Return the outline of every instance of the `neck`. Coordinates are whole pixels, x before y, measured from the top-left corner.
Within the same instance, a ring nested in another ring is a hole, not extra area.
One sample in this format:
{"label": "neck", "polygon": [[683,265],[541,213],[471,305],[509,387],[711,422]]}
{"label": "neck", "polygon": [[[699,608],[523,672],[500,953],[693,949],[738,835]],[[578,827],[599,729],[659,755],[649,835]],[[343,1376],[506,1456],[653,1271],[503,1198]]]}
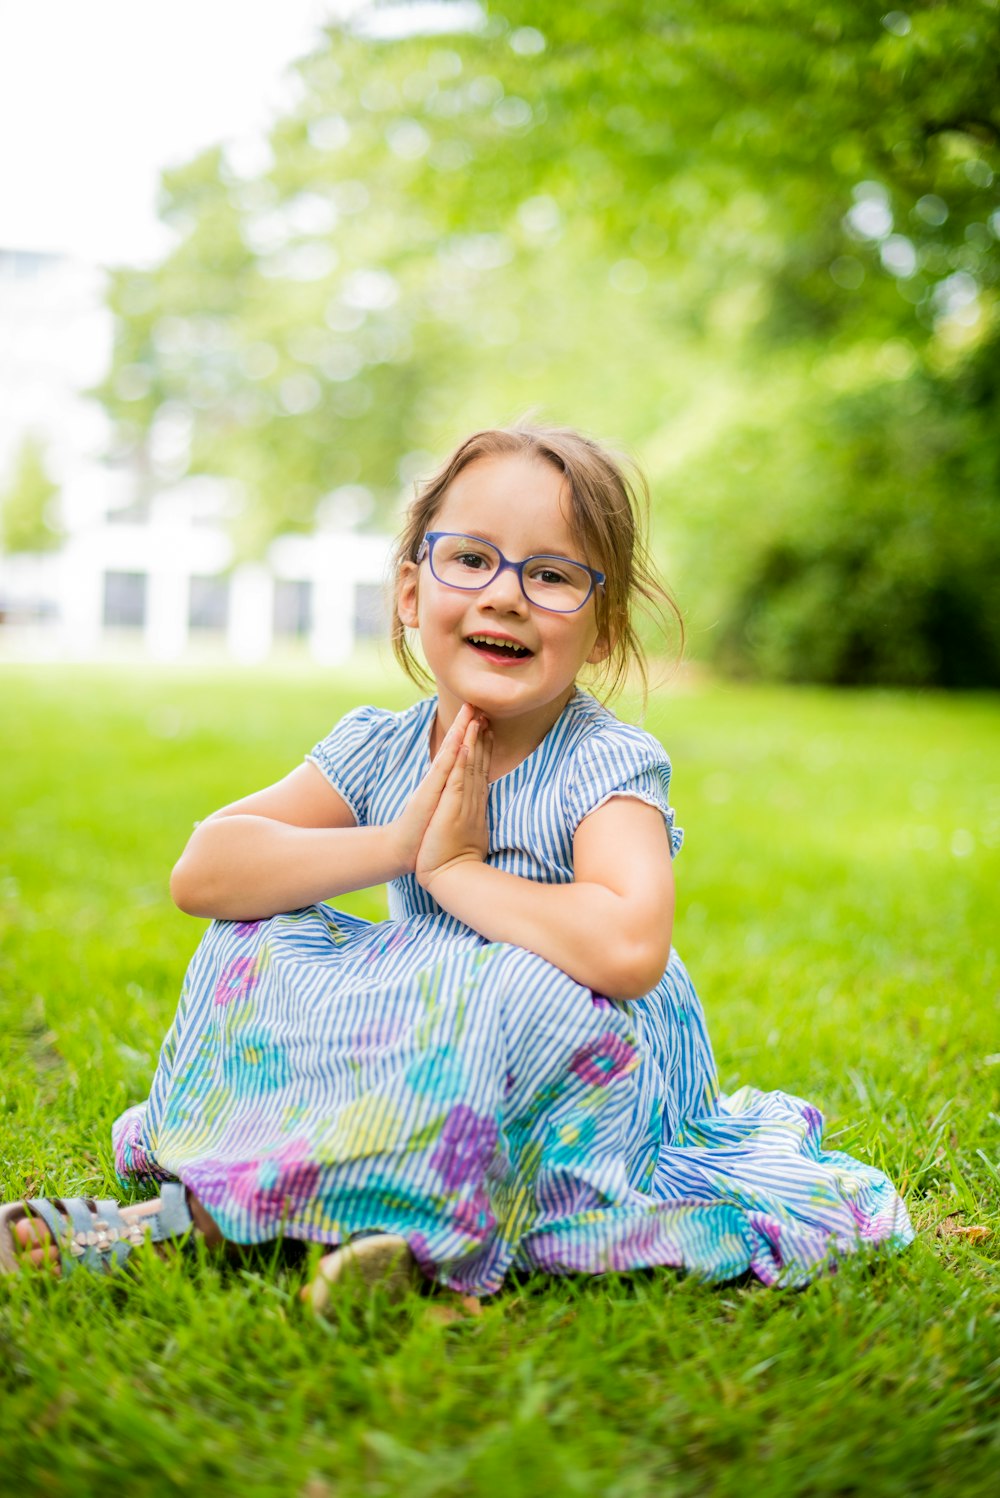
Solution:
{"label": "neck", "polygon": [[[572,684],[559,698],[528,714],[507,718],[500,714],[488,715],[494,738],[490,774],[491,781],[509,773],[536,749],[556,722],[576,689]],[[439,689],[437,714],[432,728],[430,746],[431,758],[435,755],[447,730],[462,706],[462,702],[443,689]]]}

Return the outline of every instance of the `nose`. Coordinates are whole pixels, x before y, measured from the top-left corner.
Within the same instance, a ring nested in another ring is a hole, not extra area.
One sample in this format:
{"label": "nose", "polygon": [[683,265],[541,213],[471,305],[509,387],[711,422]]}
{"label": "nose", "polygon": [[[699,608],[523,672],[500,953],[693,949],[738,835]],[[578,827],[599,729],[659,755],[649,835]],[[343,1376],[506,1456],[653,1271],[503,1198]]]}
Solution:
{"label": "nose", "polygon": [[523,593],[518,575],[514,567],[501,565],[500,569],[479,593],[480,605],[504,612],[524,612],[527,606],[527,601]]}

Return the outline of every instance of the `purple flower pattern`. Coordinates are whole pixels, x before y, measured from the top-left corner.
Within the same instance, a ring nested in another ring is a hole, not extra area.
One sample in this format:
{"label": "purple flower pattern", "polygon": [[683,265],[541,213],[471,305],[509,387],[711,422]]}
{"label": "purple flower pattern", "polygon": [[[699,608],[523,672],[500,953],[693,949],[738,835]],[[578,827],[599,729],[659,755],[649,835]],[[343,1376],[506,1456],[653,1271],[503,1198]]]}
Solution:
{"label": "purple flower pattern", "polygon": [[634,1069],[639,1060],[635,1046],[626,1042],[612,1032],[607,1030],[598,1040],[591,1042],[577,1051],[569,1063],[571,1069],[584,1081],[594,1086],[604,1087],[618,1077]]}
{"label": "purple flower pattern", "polygon": [[260,970],[257,955],[250,954],[236,957],[223,968],[215,985],[214,1000],[216,1006],[222,1006],[247,999],[260,981]]}
{"label": "purple flower pattern", "polygon": [[[766,1283],[802,1284],[825,1255],[852,1253],[863,1239],[901,1247],[912,1236],[904,1208],[885,1175],[838,1152],[823,1152],[821,1115],[801,1099],[744,1088],[732,1098],[720,1097],[700,1004],[676,953],[656,989],[632,1006],[593,992],[524,949],[489,941],[432,909],[411,877],[394,884],[392,919],[374,925],[316,904],[263,921],[212,922],[189,969],[174,1025],[163,1046],[149,1102],[125,1113],[115,1129],[116,1162],[124,1175],[173,1174],[198,1192],[229,1238],[258,1243],[278,1234],[329,1243],[365,1229],[403,1233],[427,1275],[468,1293],[496,1292],[509,1266],[593,1272],[672,1263],[714,1280],[753,1270]],[[504,785],[491,790],[492,861],[517,873],[526,850],[545,882],[572,880],[572,830],[593,795],[632,794],[661,803],[670,772],[651,737],[618,723],[580,692],[542,746]],[[317,760],[352,783],[370,822],[390,820],[412,793],[417,758],[426,752],[433,704],[398,715],[376,712]],[[330,1125],[363,1096],[369,1101],[362,1127],[333,1138]]]}
{"label": "purple flower pattern", "polygon": [[491,1117],[479,1114],[462,1102],[450,1111],[439,1136],[437,1146],[430,1158],[431,1165],[440,1173],[446,1191],[454,1191],[470,1183],[478,1183],[494,1151],[498,1136],[497,1122]]}

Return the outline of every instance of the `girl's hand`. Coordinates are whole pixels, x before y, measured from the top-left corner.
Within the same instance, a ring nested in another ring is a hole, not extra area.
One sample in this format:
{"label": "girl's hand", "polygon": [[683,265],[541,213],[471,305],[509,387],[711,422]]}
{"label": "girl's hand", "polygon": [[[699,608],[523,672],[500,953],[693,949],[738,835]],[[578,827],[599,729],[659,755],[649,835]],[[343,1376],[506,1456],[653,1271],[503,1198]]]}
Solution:
{"label": "girl's hand", "polygon": [[415,871],[419,883],[429,890],[437,877],[446,869],[467,861],[484,862],[488,849],[488,776],[492,747],[492,734],[485,720],[476,715],[466,726],[458,754],[436,808],[426,828],[417,857]]}
{"label": "girl's hand", "polygon": [[445,735],[426,775],[411,797],[405,809],[390,826],[401,873],[413,872],[422,840],[428,825],[437,808],[450,775],[459,755],[469,725],[475,718],[475,709],[469,704],[464,704]]}

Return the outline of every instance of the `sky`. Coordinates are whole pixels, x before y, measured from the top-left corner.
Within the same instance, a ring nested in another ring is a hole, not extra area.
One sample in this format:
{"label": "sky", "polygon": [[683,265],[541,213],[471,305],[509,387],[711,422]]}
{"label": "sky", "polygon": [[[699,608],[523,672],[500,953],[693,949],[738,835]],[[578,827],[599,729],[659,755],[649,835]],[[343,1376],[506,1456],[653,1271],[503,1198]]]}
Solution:
{"label": "sky", "polygon": [[181,0],[0,0],[0,248],[58,251],[103,265],[153,261],[171,242],[155,215],[159,173],[218,141],[251,139],[264,131],[288,94],[283,77],[291,61],[308,51],[324,18],[354,9],[358,0]]}

